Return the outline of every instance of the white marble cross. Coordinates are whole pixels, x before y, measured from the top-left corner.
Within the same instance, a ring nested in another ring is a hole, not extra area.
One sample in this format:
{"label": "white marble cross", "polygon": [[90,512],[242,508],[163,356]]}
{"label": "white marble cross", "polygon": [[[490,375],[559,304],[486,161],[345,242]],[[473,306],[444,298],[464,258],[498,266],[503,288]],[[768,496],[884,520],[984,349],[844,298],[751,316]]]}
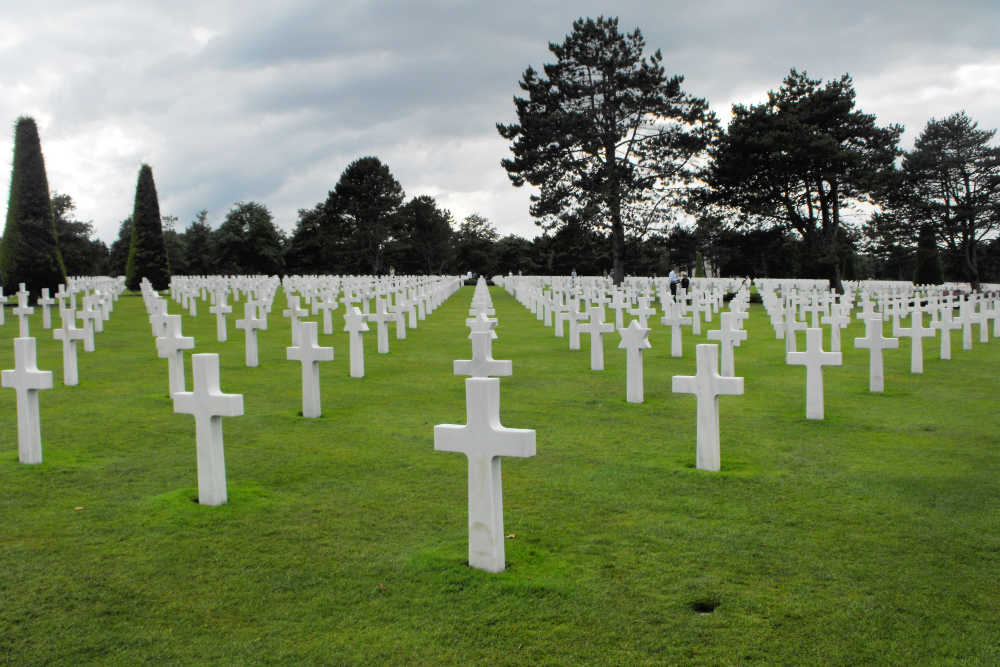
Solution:
{"label": "white marble cross", "polygon": [[[647,297],[639,297],[637,303],[638,303],[637,307],[628,309],[629,314],[637,317],[640,327],[644,328],[648,327],[648,318],[651,316],[656,314],[656,310],[650,306],[650,299]],[[620,325],[616,328],[621,329]]]}
{"label": "white marble cross", "polygon": [[883,349],[894,349],[899,347],[898,338],[882,338],[883,320],[881,314],[874,314],[864,319],[866,328],[865,338],[854,338],[855,347],[869,349],[870,353],[870,362],[869,367],[870,377],[869,388],[870,392],[884,392]]}
{"label": "white marble cross", "polygon": [[830,325],[831,329],[830,342],[830,350],[833,352],[841,352],[841,329],[846,328],[850,323],[850,308],[843,304],[834,302],[830,304],[831,307],[829,315],[825,314],[821,317],[821,323]]}
{"label": "white marble cross", "polygon": [[[156,338],[162,336],[164,331],[164,318],[167,314],[167,301],[157,296],[154,300],[150,300],[147,306],[149,313],[148,317],[151,327],[153,337]],[[69,306],[75,310],[75,308],[72,304]]]}
{"label": "white marble cross", "polygon": [[258,340],[257,334],[258,330],[267,330],[267,319],[257,317],[258,301],[249,300],[244,303],[244,318],[236,321],[235,325],[237,329],[243,329],[245,333],[245,363],[247,367],[257,367],[259,363]]}
{"label": "white marble cross", "polygon": [[719,395],[740,395],[744,393],[744,381],[742,377],[722,377],[718,372],[718,346],[714,344],[698,344],[696,348],[697,372],[696,376],[672,376],[672,392],[677,393],[691,393],[697,396],[697,431],[696,468],[705,470],[719,471],[721,466],[718,400]]}
{"label": "white marble cross", "polygon": [[962,325],[963,343],[963,350],[971,350],[973,346],[972,329],[972,325],[976,323],[982,325],[983,319],[982,314],[975,311],[975,303],[970,301],[963,301],[960,305],[959,318]]}
{"label": "white marble cross", "polygon": [[183,350],[194,348],[194,338],[182,336],[182,324],[180,315],[167,315],[164,335],[156,339],[158,357],[168,359],[169,391],[170,396],[176,393],[185,391],[185,380]]}
{"label": "white marble cross", "polygon": [[322,313],[323,332],[326,336],[333,333],[333,326],[332,311],[338,307],[338,301],[335,295],[331,294],[328,296],[314,301],[312,306],[314,315],[319,311]]}
{"label": "white marble cross", "polygon": [[179,392],[173,395],[174,413],[194,414],[196,427],[197,471],[199,504],[215,506],[227,503],[227,493],[223,437],[221,418],[240,416],[244,413],[243,398],[242,394],[225,394],[221,392],[219,377],[219,354],[192,354],[193,392]]}
{"label": "white marble cross", "polygon": [[784,335],[786,350],[786,354],[790,352],[795,352],[797,348],[796,331],[807,329],[807,323],[803,321],[798,320],[796,316],[796,310],[793,305],[785,309],[784,318]]}
{"label": "white marble cross", "polygon": [[738,327],[739,320],[737,314],[730,311],[721,314],[720,330],[709,330],[706,337],[710,340],[719,340],[721,347],[721,375],[729,377],[735,376],[734,359],[734,347],[739,346],[741,342],[747,339],[747,332]]}
{"label": "white marble cross", "polygon": [[555,337],[564,337],[564,332],[563,323],[568,320],[569,309],[562,301],[562,297],[558,294],[553,296],[552,310],[553,312],[553,329]]}
{"label": "white marble cross", "polygon": [[568,342],[570,350],[577,350],[581,349],[580,336],[580,323],[588,318],[588,313],[577,310],[575,305],[571,305],[567,314],[568,330]]}
{"label": "white marble cross", "polygon": [[663,325],[671,327],[671,357],[682,357],[682,325],[690,325],[693,318],[682,315],[682,307],[678,304],[664,304],[665,312],[664,316],[660,320]]}
{"label": "white marble cross", "polygon": [[806,419],[824,419],[824,390],[822,370],[823,365],[842,365],[842,352],[823,352],[822,347],[823,329],[816,327],[806,328],[806,350],[802,352],[786,352],[786,363],[790,365],[804,365],[806,369]]}
{"label": "white marble cross", "polygon": [[406,339],[406,331],[407,327],[406,316],[406,308],[402,301],[401,297],[397,292],[395,304],[387,304],[387,310],[393,315],[394,321],[396,340],[402,340]]}
{"label": "white marble cross", "polygon": [[299,295],[288,295],[287,301],[288,303],[288,308],[282,311],[282,315],[290,320],[291,328],[292,346],[299,345],[299,327],[301,319],[308,314],[308,310],[301,308]]}
{"label": "white marble cross", "polygon": [[614,332],[615,329],[613,324],[604,322],[604,317],[605,311],[603,306],[595,306],[589,309],[589,321],[585,324],[579,325],[579,329],[584,333],[589,334],[591,345],[591,370],[604,370],[604,352],[602,334]]}
{"label": "white marble cross", "polygon": [[618,348],[627,350],[626,365],[626,401],[633,403],[640,403],[644,402],[643,350],[652,348],[648,339],[650,332],[650,328],[641,326],[639,320],[632,320],[628,327],[617,328],[621,338]]}
{"label": "white marble cross", "polygon": [[321,404],[319,370],[319,362],[334,360],[334,349],[330,347],[323,347],[318,345],[318,323],[310,321],[304,321],[299,323],[299,345],[286,348],[286,359],[301,362],[302,370],[302,417],[313,418],[321,416]]}
{"label": "white marble cross", "polygon": [[951,360],[951,331],[961,328],[962,324],[953,318],[953,311],[951,305],[942,305],[940,311],[938,320],[933,324],[933,328],[940,330],[940,337],[939,358],[943,360]]}
{"label": "white marble cross", "polygon": [[386,305],[384,298],[379,297],[376,301],[375,313],[367,315],[367,321],[376,323],[377,351],[380,355],[389,353],[388,322],[396,319],[396,316],[388,311]]}
{"label": "white marble cross", "polygon": [[923,346],[922,339],[925,337],[934,337],[936,334],[934,328],[925,328],[923,325],[923,311],[919,309],[914,309],[911,313],[911,326],[906,328],[898,327],[898,336],[911,338],[911,373],[923,373]]}
{"label": "white marble cross", "polygon": [[499,378],[466,378],[467,425],[442,424],[434,427],[434,450],[464,453],[468,461],[468,496],[469,566],[491,572],[502,572],[505,568],[501,467],[501,456],[530,457],[536,454],[535,430],[506,428],[501,425],[499,417]]}
{"label": "white marble cross", "polygon": [[49,288],[46,287],[41,289],[41,296],[37,299],[36,304],[42,308],[42,326],[46,329],[51,329],[52,325],[51,320],[51,314],[50,307],[57,302],[50,295]]}
{"label": "white marble cross", "polygon": [[83,342],[83,347],[84,351],[89,352],[95,351],[95,332],[100,315],[99,311],[95,310],[86,297],[84,297],[82,305],[82,309],[76,314],[83,322],[83,328],[85,335]]}
{"label": "white marble cross", "polygon": [[508,360],[496,360],[492,358],[492,341],[496,336],[494,329],[497,324],[497,320],[486,317],[485,313],[480,313],[477,317],[466,319],[466,323],[471,329],[469,337],[472,341],[472,350],[473,360],[455,360],[453,364],[453,374],[458,375],[465,375],[473,377],[499,377],[512,375],[512,362]]}
{"label": "white marble cross", "polygon": [[[609,306],[615,313],[615,325],[616,329],[621,330],[624,326],[623,310],[629,308],[629,301],[624,298],[624,292],[617,289],[613,291]],[[646,324],[644,320],[641,324],[644,328]],[[648,306],[648,298],[647,300],[647,308]]]}
{"label": "white marble cross", "polygon": [[215,303],[209,308],[209,312],[216,315],[217,337],[217,342],[226,342],[228,338],[226,314],[232,313],[232,307],[226,303],[227,296],[225,290],[221,290],[215,293]]}
{"label": "white marble cross", "polygon": [[41,371],[37,368],[36,339],[29,337],[14,338],[15,370],[3,370],[0,374],[0,383],[3,387],[15,389],[17,402],[17,426],[19,461],[24,464],[38,464],[42,462],[42,452],[40,428],[39,390],[53,388],[53,377],[51,371]]}
{"label": "white marble cross", "polygon": [[25,288],[25,283],[20,283],[20,290],[16,293],[18,301],[18,305],[12,311],[14,315],[18,318],[19,326],[19,336],[23,338],[29,337],[29,322],[28,317],[34,313],[34,309],[28,305],[28,293]]}
{"label": "white marble cross", "polygon": [[82,341],[85,337],[85,330],[75,327],[75,311],[71,308],[60,309],[61,328],[53,330],[53,338],[62,341],[63,347],[63,366],[64,386],[74,386],[78,384],[78,372],[77,341]]}
{"label": "white marble cross", "polygon": [[344,331],[349,333],[350,377],[364,377],[364,357],[362,333],[370,330],[366,322],[367,316],[355,306],[349,308],[344,315],[345,324]]}

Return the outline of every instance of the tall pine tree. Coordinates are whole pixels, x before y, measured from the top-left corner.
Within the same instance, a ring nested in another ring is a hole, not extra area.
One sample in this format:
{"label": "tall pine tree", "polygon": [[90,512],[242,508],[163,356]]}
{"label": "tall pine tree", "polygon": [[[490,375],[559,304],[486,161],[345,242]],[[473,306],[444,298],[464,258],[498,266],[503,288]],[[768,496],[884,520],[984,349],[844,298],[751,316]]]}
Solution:
{"label": "tall pine tree", "polygon": [[65,270],[59,250],[47,179],[37,126],[31,117],[20,117],[16,123],[12,173],[5,231],[0,249],[0,274],[5,292],[9,295],[17,291],[19,283],[25,283],[32,294],[39,294],[43,287],[54,291],[65,279]]}
{"label": "tall pine tree", "polygon": [[150,165],[143,164],[139,172],[132,221],[131,241],[126,271],[126,284],[129,289],[138,290],[143,277],[148,278],[155,290],[162,290],[168,287],[170,279],[170,272],[164,242],[157,194]]}

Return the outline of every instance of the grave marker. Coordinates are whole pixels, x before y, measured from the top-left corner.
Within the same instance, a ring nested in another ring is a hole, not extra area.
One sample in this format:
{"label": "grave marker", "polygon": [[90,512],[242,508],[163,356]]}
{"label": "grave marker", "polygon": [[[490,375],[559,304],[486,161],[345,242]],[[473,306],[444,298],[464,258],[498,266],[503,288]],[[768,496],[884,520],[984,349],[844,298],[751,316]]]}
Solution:
{"label": "grave marker", "polygon": [[838,352],[824,352],[822,348],[823,328],[812,327],[806,329],[806,350],[802,352],[786,352],[786,363],[792,365],[804,365],[806,369],[806,419],[824,419],[824,389],[822,371],[822,365],[842,365],[842,354]]}
{"label": "grave marker", "polygon": [[740,395],[744,393],[744,380],[740,377],[722,377],[718,372],[718,346],[714,344],[698,344],[696,348],[697,372],[696,376],[672,376],[672,389],[674,393],[691,393],[697,396],[697,409],[696,468],[718,472],[721,468],[718,400],[719,395]]}
{"label": "grave marker", "polygon": [[854,343],[856,348],[870,349],[870,362],[869,366],[870,378],[869,388],[870,392],[884,392],[883,349],[897,349],[899,345],[898,338],[882,338],[882,316],[877,313],[864,319],[866,328],[865,338],[855,338]]}
{"label": "grave marker", "polygon": [[317,341],[318,333],[318,323],[309,321],[304,321],[299,324],[299,345],[286,348],[286,359],[301,362],[302,370],[302,417],[315,418],[321,416],[321,403],[319,369],[319,362],[334,360],[334,348],[319,346]]}
{"label": "grave marker", "polygon": [[364,377],[364,358],[362,333],[370,330],[366,322],[367,316],[356,307],[350,307],[344,315],[345,324],[344,331],[349,333],[350,377]]}
{"label": "grave marker", "polygon": [[502,572],[505,568],[505,552],[502,503],[501,456],[531,457],[536,454],[535,430],[506,428],[501,425],[499,417],[499,378],[466,378],[467,425],[442,424],[434,427],[434,450],[464,453],[468,461],[468,496],[469,566],[491,572]]}
{"label": "grave marker", "polygon": [[19,460],[22,464],[40,464],[42,460],[42,451],[40,429],[40,412],[38,391],[53,388],[52,371],[41,371],[37,368],[36,339],[29,337],[14,338],[15,369],[0,371],[0,384],[6,388],[11,388],[16,391],[17,407],[17,429]]}
{"label": "grave marker", "polygon": [[85,331],[75,327],[75,311],[70,308],[60,309],[61,328],[53,330],[53,338],[62,341],[63,347],[63,364],[64,386],[74,386],[78,384],[78,374],[77,341],[82,341],[85,337]]}
{"label": "grave marker", "polygon": [[604,370],[604,351],[603,347],[602,334],[606,333],[610,333],[614,331],[614,325],[611,323],[604,323],[604,316],[605,312],[603,306],[595,306],[589,309],[589,320],[587,324],[578,326],[583,332],[590,335],[591,349],[591,370]]}
{"label": "grave marker", "polygon": [[171,396],[176,393],[185,391],[185,380],[183,354],[183,349],[194,349],[194,338],[182,336],[181,315],[167,315],[164,335],[156,339],[158,357],[168,359],[169,392]]}
{"label": "grave marker", "polygon": [[646,349],[651,349],[651,345],[648,339],[650,331],[648,327],[641,326],[639,320],[633,320],[628,327],[623,327],[618,329],[621,339],[618,348],[627,350],[626,365],[626,402],[639,403],[644,402],[643,356],[642,352]]}
{"label": "grave marker", "polygon": [[257,367],[259,363],[258,341],[257,334],[258,330],[267,330],[267,323],[266,319],[257,317],[258,302],[251,300],[247,300],[244,305],[244,319],[238,320],[234,323],[237,329],[243,329],[245,333],[245,364],[249,367]]}
{"label": "grave marker", "polygon": [[904,328],[898,328],[898,335],[902,337],[909,337],[911,341],[911,373],[923,373],[923,346],[922,339],[925,337],[934,337],[936,334],[934,328],[925,328],[923,325],[923,311],[919,309],[914,309],[911,314],[911,326]]}
{"label": "grave marker", "polygon": [[196,425],[196,437],[198,492],[199,504],[217,506],[227,503],[227,494],[223,438],[221,418],[240,416],[244,413],[243,396],[239,394],[225,394],[221,392],[219,378],[219,356],[215,354],[192,354],[193,392],[179,392],[173,395],[174,413],[193,414]]}

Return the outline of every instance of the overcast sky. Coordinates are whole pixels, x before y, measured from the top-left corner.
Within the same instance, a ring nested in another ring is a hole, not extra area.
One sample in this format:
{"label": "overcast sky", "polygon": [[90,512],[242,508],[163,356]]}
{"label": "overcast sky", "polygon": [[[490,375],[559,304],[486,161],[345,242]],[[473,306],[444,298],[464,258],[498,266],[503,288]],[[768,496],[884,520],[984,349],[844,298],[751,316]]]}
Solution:
{"label": "overcast sky", "polygon": [[[249,3],[225,0],[83,0],[17,2],[4,0],[0,23],[0,116],[10,129],[0,137],[0,156],[9,161],[15,118],[28,114],[38,121],[51,191],[72,195],[79,219],[93,221],[98,236],[109,244],[131,211],[139,165],[152,165],[162,214],[178,216],[180,232],[203,207],[216,228],[236,201],[257,201],[269,207],[281,229],[293,230],[299,210],[324,200],[346,166],[356,158],[373,154],[387,164],[409,197],[430,194],[459,221],[474,211],[489,218],[501,232],[533,238],[539,231],[528,214],[529,188],[513,189],[498,162],[510,154],[494,123],[515,121],[512,100],[524,68],[554,61],[547,43],[562,41],[577,17],[616,15],[624,32],[640,27],[650,51],[661,49],[668,72],[684,75],[686,92],[706,98],[725,122],[733,102],[758,103],[794,67],[826,81],[847,72],[854,77],[860,110],[877,115],[880,124],[905,124],[904,145],[908,149],[930,117],[941,118],[963,109],[985,129],[1000,128],[1000,1],[837,2],[717,0],[710,2],[532,2],[287,0]],[[0,167],[0,193],[9,191],[9,167]]]}

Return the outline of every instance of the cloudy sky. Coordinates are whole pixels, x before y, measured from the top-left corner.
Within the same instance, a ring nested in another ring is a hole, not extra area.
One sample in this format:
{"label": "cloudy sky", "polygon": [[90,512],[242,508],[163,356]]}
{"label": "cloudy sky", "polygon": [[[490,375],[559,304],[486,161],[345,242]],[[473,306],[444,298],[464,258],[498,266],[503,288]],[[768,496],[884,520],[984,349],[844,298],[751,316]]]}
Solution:
{"label": "cloudy sky", "polygon": [[[513,100],[523,69],[553,61],[547,43],[562,41],[577,17],[616,15],[624,32],[640,27],[650,50],[661,49],[668,72],[684,75],[686,92],[706,98],[724,121],[733,102],[759,102],[794,67],[826,81],[847,72],[854,77],[860,109],[877,115],[880,123],[905,124],[904,149],[909,147],[928,119],[964,110],[984,128],[1000,128],[1000,4],[994,0],[838,2],[716,0],[712,2],[534,2],[287,0],[249,3],[232,0],[81,0],[17,2],[5,0],[0,25],[0,115],[10,130],[0,137],[0,156],[10,160],[14,122],[19,115],[32,115],[39,125],[51,190],[72,195],[79,219],[92,221],[99,237],[110,244],[131,208],[139,165],[152,165],[163,215],[176,215],[183,230],[203,207],[216,227],[236,201],[258,201],[269,207],[281,228],[292,230],[299,210],[323,201],[345,167],[358,156],[375,155],[388,165],[409,196],[431,195],[458,220],[478,211],[502,231],[531,238],[539,232],[527,212],[529,189],[513,189],[498,162],[510,154],[494,123],[514,121]],[[9,168],[0,166],[0,192],[9,192]]]}

